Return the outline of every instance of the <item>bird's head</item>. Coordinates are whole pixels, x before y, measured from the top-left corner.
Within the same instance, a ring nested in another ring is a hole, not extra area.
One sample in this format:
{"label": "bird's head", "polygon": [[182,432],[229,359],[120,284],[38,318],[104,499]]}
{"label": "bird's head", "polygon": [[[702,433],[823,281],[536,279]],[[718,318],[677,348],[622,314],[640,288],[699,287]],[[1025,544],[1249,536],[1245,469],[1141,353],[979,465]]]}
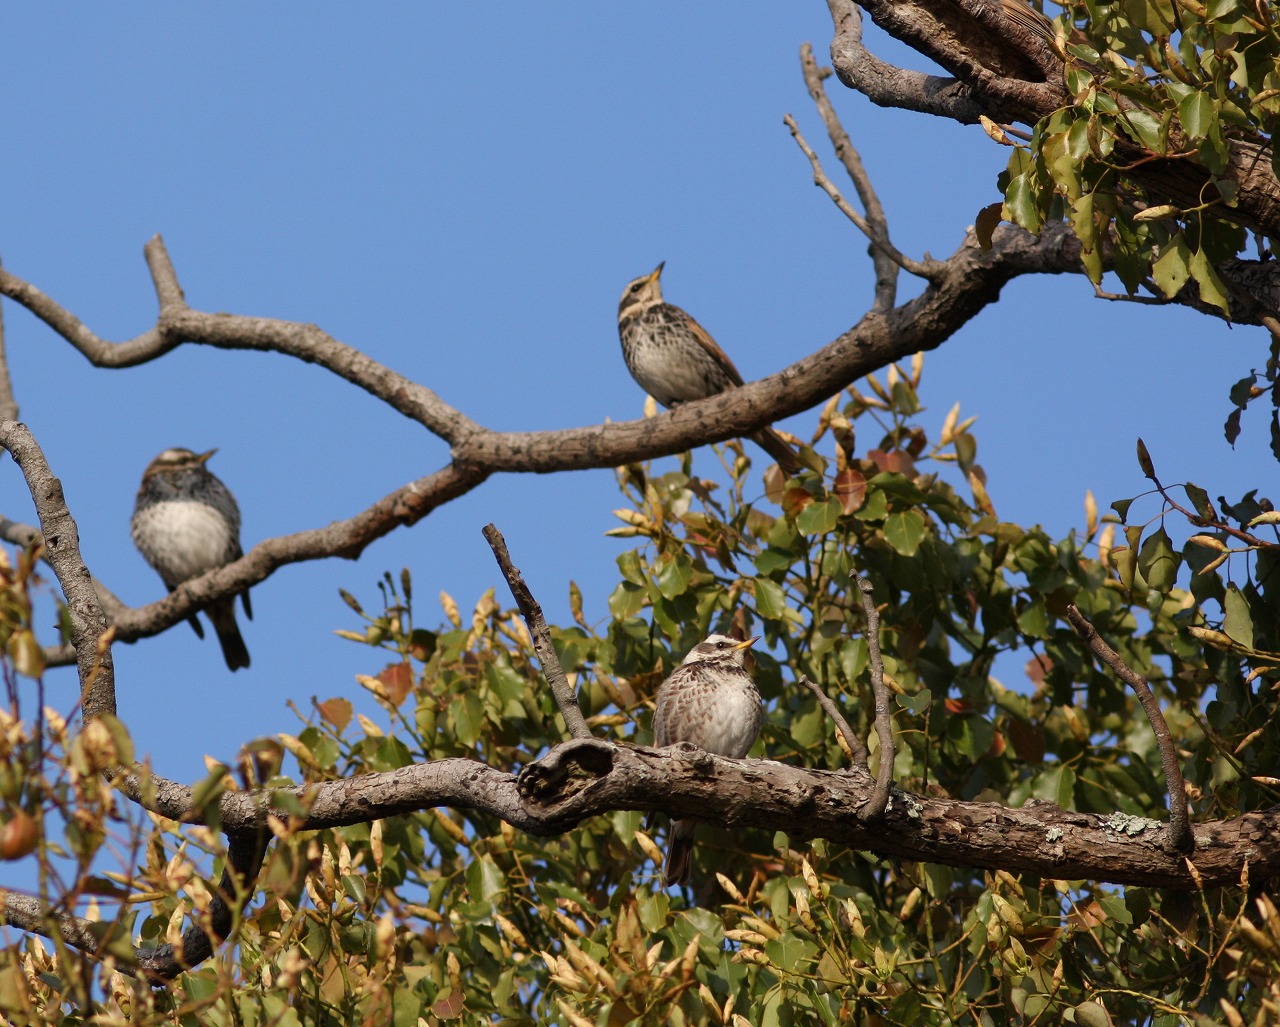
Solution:
{"label": "bird's head", "polygon": [[683,660],[683,664],[706,662],[723,662],[743,667],[749,649],[759,640],[759,635],[745,640],[739,640],[723,635],[713,633],[691,650]]}
{"label": "bird's head", "polygon": [[642,312],[650,307],[663,303],[663,298],[659,281],[665,262],[664,260],[650,273],[632,280],[625,288],[619,303],[619,321]]}
{"label": "bird's head", "polygon": [[187,470],[200,468],[218,451],[214,449],[201,453],[197,453],[185,448],[178,447],[164,450],[153,459],[147,467],[144,473],[144,479],[154,474],[180,470]]}

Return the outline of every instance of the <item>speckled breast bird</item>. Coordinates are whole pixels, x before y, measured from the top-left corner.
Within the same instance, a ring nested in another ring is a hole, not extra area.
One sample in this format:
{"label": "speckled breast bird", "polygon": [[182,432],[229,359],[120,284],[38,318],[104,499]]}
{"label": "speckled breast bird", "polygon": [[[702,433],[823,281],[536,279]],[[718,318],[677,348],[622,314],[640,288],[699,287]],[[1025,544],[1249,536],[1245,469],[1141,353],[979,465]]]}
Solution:
{"label": "speckled breast bird", "polygon": [[[206,463],[216,450],[198,454],[186,448],[172,448],[159,453],[145,469],[130,525],[133,541],[148,563],[158,572],[167,588],[172,591],[186,581],[242,557],[239,508],[229,489],[207,469]],[[233,595],[212,604],[205,609],[221,645],[226,664],[231,671],[250,665],[250,658],[236,621]],[[189,619],[199,638],[205,635],[194,612]],[[247,590],[242,596],[246,615],[253,617]]]}
{"label": "speckled breast bird", "polygon": [[[619,304],[618,325],[624,359],[632,376],[640,386],[660,404],[669,408],[690,401],[705,398],[744,384],[742,376],[729,358],[699,323],[682,309],[664,302],[659,280],[664,266],[664,261],[653,272],[635,279],[625,287]],[[773,428],[765,427],[750,437],[775,459],[788,478],[799,469],[795,451]]]}
{"label": "speckled breast bird", "polygon": [[[745,665],[746,653],[759,637],[740,641],[715,633],[693,648],[658,690],[653,725],[656,746],[663,747],[688,742],[708,752],[739,760],[747,754],[758,734],[762,718],[760,695]],[[666,884],[688,884],[696,822],[678,818],[672,822],[665,867]]]}

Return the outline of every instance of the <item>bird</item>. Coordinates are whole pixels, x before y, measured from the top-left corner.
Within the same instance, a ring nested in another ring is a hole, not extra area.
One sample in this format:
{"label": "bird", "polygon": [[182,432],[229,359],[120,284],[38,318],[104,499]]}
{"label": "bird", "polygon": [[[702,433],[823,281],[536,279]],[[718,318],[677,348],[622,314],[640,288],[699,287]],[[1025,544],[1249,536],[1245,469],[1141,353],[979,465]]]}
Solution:
{"label": "bird", "polygon": [[[618,325],[624,359],[634,380],[661,405],[670,408],[689,401],[705,398],[745,384],[733,362],[700,324],[685,311],[664,301],[659,280],[665,264],[664,260],[652,272],[632,280],[624,290],[619,304]],[[765,427],[750,437],[775,459],[787,478],[792,476],[800,469],[795,451],[772,427]]]}
{"label": "bird", "polygon": [[[688,742],[708,752],[735,759],[743,758],[753,745],[761,726],[762,714],[759,692],[744,663],[750,648],[758,641],[759,635],[742,641],[715,632],[696,645],[658,689],[653,724],[655,744],[661,748]],[[666,885],[689,883],[695,822],[687,819],[673,819],[665,862]]]}
{"label": "bird", "polygon": [[[239,559],[243,554],[240,541],[240,512],[232,492],[205,466],[216,450],[198,453],[186,448],[169,448],[156,455],[144,471],[131,521],[132,539],[146,561],[157,571],[170,592],[186,581]],[[220,643],[227,667],[232,671],[250,666],[250,657],[236,621],[233,595],[213,602],[205,609]],[[248,591],[241,594],[246,616],[253,618]],[[199,637],[205,636],[194,612],[188,619]]]}

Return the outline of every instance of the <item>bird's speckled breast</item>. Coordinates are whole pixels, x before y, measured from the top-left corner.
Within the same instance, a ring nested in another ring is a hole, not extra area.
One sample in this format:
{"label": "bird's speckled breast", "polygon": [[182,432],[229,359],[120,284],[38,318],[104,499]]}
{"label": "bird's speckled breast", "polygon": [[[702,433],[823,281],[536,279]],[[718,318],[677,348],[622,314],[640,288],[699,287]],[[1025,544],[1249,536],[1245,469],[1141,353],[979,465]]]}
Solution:
{"label": "bird's speckled breast", "polygon": [[147,505],[136,512],[132,521],[132,537],[138,548],[170,588],[228,562],[236,555],[237,541],[224,517],[210,505],[194,501],[166,500]]}

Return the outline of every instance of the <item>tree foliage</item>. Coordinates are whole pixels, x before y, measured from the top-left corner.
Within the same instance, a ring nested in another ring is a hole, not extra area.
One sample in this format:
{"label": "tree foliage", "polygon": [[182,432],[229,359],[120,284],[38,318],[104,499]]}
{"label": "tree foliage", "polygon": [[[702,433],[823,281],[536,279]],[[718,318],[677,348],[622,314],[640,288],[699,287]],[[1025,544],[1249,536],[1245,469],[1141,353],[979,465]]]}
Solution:
{"label": "tree foliage", "polygon": [[[1275,1000],[1277,925],[1269,898],[1247,886],[1188,894],[886,860],[831,844],[753,831],[703,829],[692,895],[664,892],[654,829],[622,810],[552,840],[533,837],[489,816],[435,809],[318,832],[305,830],[305,799],[292,817],[277,812],[272,849],[231,945],[163,992],[31,938],[7,949],[0,998],[14,1022],[55,1022],[75,1009],[142,1022],[223,1023],[551,1022],[717,1024],[999,1022],[1009,1008],[1030,1020],[1212,1022],[1223,1002],[1250,1017]],[[648,743],[648,705],[665,672],[710,629],[764,632],[756,673],[769,713],[755,755],[822,768],[848,764],[829,721],[796,675],[824,682],[865,738],[873,715],[865,626],[852,575],[869,576],[879,605],[886,674],[895,695],[896,781],[902,789],[1015,806],[1037,799],[1084,811],[1159,814],[1164,786],[1150,728],[1125,686],[1092,662],[1062,611],[1076,602],[1131,665],[1146,668],[1182,750],[1196,817],[1224,815],[1273,801],[1272,785],[1255,780],[1275,765],[1280,735],[1270,724],[1267,686],[1276,682],[1273,595],[1255,581],[1275,551],[1265,546],[1210,567],[1208,538],[1232,540],[1227,521],[1176,546],[1156,516],[1136,526],[1086,506],[1084,526],[1061,539],[999,519],[999,483],[985,483],[974,422],[953,411],[935,439],[918,423],[920,363],[829,403],[799,477],[760,494],[741,446],[724,446],[713,478],[695,473],[695,462],[621,467],[617,535],[628,540],[604,624],[588,624],[574,591],[575,623],[554,629],[556,649],[598,737]],[[371,648],[371,675],[359,679],[385,712],[381,723],[359,715],[342,695],[312,703],[295,732],[248,745],[238,767],[215,766],[197,793],[208,810],[224,789],[287,786],[280,746],[295,757],[302,782],[342,779],[460,756],[518,773],[563,733],[563,721],[540,677],[525,624],[486,592],[468,614],[442,594],[443,619],[428,629],[409,571],[381,581],[372,613],[348,595],[356,622],[342,634]],[[43,763],[33,763],[32,722],[10,720],[4,757],[9,825],[20,811],[66,833],[60,844],[49,835],[35,850],[51,900],[93,899],[102,932],[121,941],[178,942],[184,916],[207,908],[225,852],[213,831],[127,817],[98,772],[126,755],[123,727],[107,720],[69,742],[65,722],[46,722]],[[29,555],[7,575],[9,673],[33,674],[22,604],[32,582]],[[1248,498],[1230,516],[1255,519]]]}

